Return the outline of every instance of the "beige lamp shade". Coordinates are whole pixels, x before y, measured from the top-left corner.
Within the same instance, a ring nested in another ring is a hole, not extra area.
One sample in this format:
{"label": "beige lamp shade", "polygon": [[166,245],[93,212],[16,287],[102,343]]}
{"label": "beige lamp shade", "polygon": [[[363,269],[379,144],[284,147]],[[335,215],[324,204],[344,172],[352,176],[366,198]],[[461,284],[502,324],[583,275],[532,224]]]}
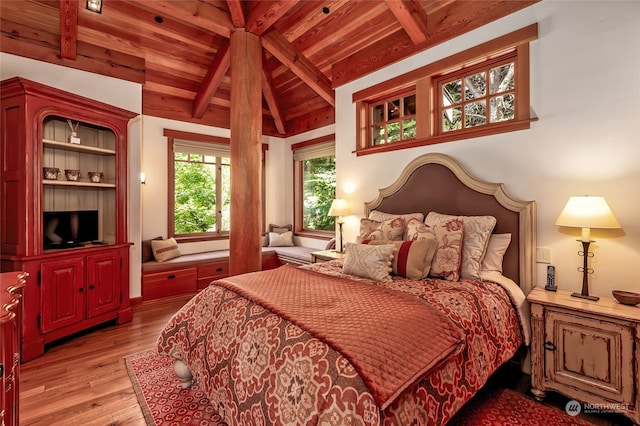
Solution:
{"label": "beige lamp shade", "polygon": [[329,216],[337,217],[351,215],[351,210],[350,205],[346,199],[334,199],[331,205],[328,215]]}
{"label": "beige lamp shade", "polygon": [[589,241],[590,228],[605,229],[612,229],[621,228],[621,226],[609,207],[604,198],[600,196],[587,196],[574,196],[570,198],[560,215],[555,222],[557,226],[582,228],[582,241]]}

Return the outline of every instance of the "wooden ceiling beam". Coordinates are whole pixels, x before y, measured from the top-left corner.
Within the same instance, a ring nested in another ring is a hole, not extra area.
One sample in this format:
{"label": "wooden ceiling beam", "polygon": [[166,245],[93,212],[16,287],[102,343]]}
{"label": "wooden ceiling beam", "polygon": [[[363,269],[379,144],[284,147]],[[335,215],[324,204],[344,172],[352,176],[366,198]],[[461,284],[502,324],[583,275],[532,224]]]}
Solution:
{"label": "wooden ceiling beam", "polygon": [[228,40],[225,40],[216,55],[207,72],[200,89],[197,93],[194,99],[192,113],[194,118],[202,118],[207,109],[211,99],[225,76],[230,66],[230,44]]}
{"label": "wooden ceiling beam", "polygon": [[414,0],[385,0],[386,3],[389,9],[400,23],[411,39],[416,46],[427,41],[427,16],[424,10],[418,2]]}
{"label": "wooden ceiling beam", "polygon": [[274,25],[276,21],[288,12],[300,2],[300,0],[280,0],[278,1],[260,1],[250,13],[246,20],[246,29],[247,31],[260,36],[264,34]]}
{"label": "wooden ceiling beam", "polygon": [[263,96],[268,106],[274,121],[278,133],[283,135],[286,134],[286,129],[282,112],[279,105],[278,100],[275,94],[275,90],[268,71],[266,67],[266,60],[263,52],[262,81],[262,88]]}
{"label": "wooden ceiling beam", "polygon": [[335,107],[335,93],[331,86],[331,81],[304,56],[295,49],[281,34],[273,30],[262,36],[262,45],[275,57],[286,66],[306,84],[333,107]]}
{"label": "wooden ceiling beam", "polygon": [[241,0],[227,0],[227,5],[229,9],[230,17],[233,24],[236,28],[244,28],[246,24],[244,13]]}
{"label": "wooden ceiling beam", "polygon": [[76,60],[77,50],[78,24],[78,0],[59,0],[60,18],[60,55],[62,59]]}

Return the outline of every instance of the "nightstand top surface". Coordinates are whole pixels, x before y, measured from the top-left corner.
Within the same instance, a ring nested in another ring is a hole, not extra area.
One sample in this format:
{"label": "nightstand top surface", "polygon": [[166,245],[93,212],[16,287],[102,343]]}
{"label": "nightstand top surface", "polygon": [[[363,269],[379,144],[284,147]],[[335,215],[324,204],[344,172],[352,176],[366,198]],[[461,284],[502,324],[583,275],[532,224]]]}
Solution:
{"label": "nightstand top surface", "polygon": [[564,290],[557,290],[557,292],[546,291],[541,287],[536,287],[527,295],[527,300],[531,303],[538,303],[544,305],[559,307],[573,310],[583,312],[606,316],[614,318],[640,322],[640,306],[623,305],[611,297],[601,296],[598,301],[594,301],[573,297],[571,296],[571,292]]}

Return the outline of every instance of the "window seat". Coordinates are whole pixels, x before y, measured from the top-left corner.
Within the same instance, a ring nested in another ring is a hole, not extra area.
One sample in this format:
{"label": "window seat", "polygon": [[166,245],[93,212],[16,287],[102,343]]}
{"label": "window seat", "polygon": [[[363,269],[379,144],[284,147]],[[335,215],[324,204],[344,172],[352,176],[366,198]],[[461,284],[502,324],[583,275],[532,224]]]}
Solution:
{"label": "window seat", "polygon": [[[185,293],[195,292],[208,286],[211,281],[229,276],[229,250],[218,250],[207,252],[188,254],[162,262],[152,261],[142,263],[142,300],[148,300]],[[272,269],[285,264],[289,264],[297,266],[312,263],[311,252],[319,250],[314,248],[298,246],[290,247],[262,247],[262,270]]]}

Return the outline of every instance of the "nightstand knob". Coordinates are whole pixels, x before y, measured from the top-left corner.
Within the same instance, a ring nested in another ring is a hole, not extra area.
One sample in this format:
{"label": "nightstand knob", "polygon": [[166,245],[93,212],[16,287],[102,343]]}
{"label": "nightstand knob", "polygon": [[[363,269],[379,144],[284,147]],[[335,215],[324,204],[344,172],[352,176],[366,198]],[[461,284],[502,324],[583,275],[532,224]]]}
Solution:
{"label": "nightstand knob", "polygon": [[546,341],[544,345],[545,349],[548,350],[553,351],[557,349],[556,345],[549,341]]}

